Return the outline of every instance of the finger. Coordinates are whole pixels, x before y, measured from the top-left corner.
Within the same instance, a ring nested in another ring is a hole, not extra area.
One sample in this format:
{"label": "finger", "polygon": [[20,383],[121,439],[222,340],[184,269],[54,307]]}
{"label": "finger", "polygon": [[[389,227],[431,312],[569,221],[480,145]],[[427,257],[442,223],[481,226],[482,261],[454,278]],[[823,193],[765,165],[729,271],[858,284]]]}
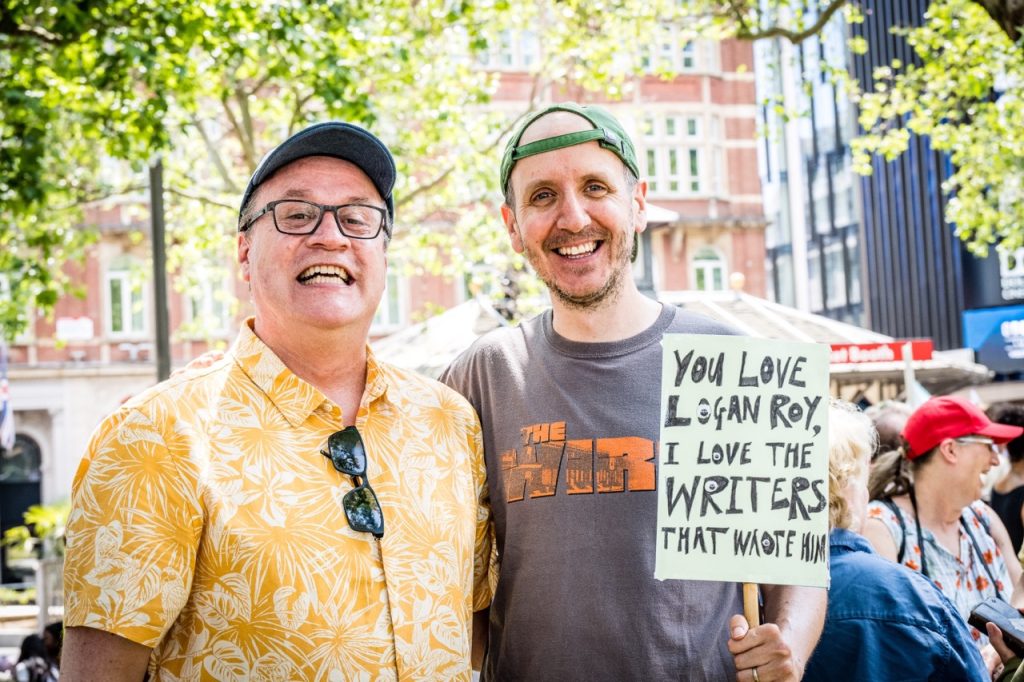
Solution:
{"label": "finger", "polygon": [[[737,669],[749,668],[754,665],[765,663],[776,653],[784,649],[780,629],[774,624],[769,623],[755,627],[746,629],[741,638],[737,639],[734,634],[727,643],[727,647],[736,659]],[[735,616],[740,620],[735,622],[733,633],[738,632],[741,627],[745,627],[746,620],[741,616]],[[754,652],[756,648],[760,653]]]}
{"label": "finger", "polygon": [[993,623],[986,623],[986,629],[990,642],[992,646],[998,654],[1001,660],[1006,661],[1013,658],[1014,654],[1005,643],[1001,630]]}
{"label": "finger", "polygon": [[730,635],[732,640],[740,640],[746,635],[750,628],[744,616],[736,614],[732,616],[730,620]]}
{"label": "finger", "polygon": [[772,682],[772,680],[780,679],[775,676],[769,666],[762,665],[738,670],[736,677],[737,682]]}

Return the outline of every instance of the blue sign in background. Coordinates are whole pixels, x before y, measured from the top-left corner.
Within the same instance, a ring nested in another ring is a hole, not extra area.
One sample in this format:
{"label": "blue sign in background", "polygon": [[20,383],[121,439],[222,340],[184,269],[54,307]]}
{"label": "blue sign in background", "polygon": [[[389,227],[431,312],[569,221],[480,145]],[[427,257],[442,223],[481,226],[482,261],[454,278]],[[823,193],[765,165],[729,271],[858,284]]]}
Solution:
{"label": "blue sign in background", "polygon": [[1024,371],[1024,305],[968,310],[963,313],[964,336],[966,345],[974,349],[978,361],[996,372],[1004,373]]}

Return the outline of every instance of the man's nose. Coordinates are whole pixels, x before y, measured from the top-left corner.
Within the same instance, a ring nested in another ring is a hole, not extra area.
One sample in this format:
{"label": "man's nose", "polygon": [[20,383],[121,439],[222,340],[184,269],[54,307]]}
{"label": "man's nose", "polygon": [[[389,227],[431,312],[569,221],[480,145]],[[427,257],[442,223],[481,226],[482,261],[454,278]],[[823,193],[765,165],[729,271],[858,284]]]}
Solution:
{"label": "man's nose", "polygon": [[335,211],[329,211],[325,210],[322,215],[320,224],[309,238],[310,243],[326,244],[335,245],[339,243],[348,244],[350,238],[342,232],[339,220]]}
{"label": "man's nose", "polygon": [[589,225],[591,219],[581,198],[574,193],[570,192],[563,199],[559,208],[559,214],[556,226],[564,230],[574,232],[580,231]]}

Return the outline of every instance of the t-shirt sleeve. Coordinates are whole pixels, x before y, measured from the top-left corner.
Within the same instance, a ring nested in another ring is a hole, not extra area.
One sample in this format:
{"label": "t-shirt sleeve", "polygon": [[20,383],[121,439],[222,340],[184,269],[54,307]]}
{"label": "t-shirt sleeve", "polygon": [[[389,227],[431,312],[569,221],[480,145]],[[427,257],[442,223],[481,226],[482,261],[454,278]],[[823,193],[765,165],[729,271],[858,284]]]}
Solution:
{"label": "t-shirt sleeve", "polygon": [[186,603],[194,574],[196,553],[203,526],[203,515],[197,488],[197,476],[187,452],[173,452],[163,434],[149,418],[136,409],[122,408],[98,427],[73,481],[71,506],[66,535],[67,545],[64,574],[66,626],[88,626],[112,633],[149,647],[155,647]]}

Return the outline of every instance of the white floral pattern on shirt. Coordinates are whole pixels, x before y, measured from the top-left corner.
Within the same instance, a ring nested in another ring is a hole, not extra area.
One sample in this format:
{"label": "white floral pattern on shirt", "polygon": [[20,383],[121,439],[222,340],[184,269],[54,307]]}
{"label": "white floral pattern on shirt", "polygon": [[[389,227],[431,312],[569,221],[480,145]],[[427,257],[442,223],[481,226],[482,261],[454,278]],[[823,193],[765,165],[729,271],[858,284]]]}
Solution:
{"label": "white floral pattern on shirt", "polygon": [[355,421],[366,445],[369,478],[384,511],[385,533],[383,540],[349,529],[340,502],[354,484],[319,453],[329,435],[342,427],[341,413],[320,392],[291,373],[246,325],[228,356],[210,368],[175,377],[130,401],[100,426],[75,477],[65,573],[66,624],[95,627],[156,649],[150,663],[154,680],[293,680],[469,679],[470,614],[490,602],[488,572],[492,551],[479,425],[471,408],[459,395],[440,384],[369,359],[366,393]]}

